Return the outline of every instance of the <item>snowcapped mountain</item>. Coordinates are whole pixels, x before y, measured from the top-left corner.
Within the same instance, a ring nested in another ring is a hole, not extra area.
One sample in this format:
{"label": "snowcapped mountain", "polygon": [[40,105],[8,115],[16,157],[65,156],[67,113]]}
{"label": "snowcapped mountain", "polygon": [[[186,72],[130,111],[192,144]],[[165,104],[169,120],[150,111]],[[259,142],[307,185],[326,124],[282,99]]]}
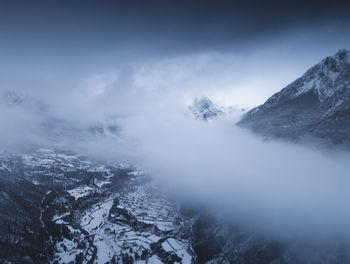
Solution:
{"label": "snowcapped mountain", "polygon": [[257,107],[248,112],[238,124],[250,128],[254,131],[267,137],[280,137],[298,141],[307,138],[313,138],[326,143],[348,145],[350,144],[350,52],[341,48],[335,55],[327,57],[307,71],[304,75],[293,82],[279,92],[270,97],[264,104]]}
{"label": "snowcapped mountain", "polygon": [[214,119],[220,116],[225,115],[235,110],[232,109],[234,108],[226,108],[213,103],[211,100],[205,97],[201,97],[203,98],[195,98],[192,105],[189,106],[189,111],[195,119],[206,121],[213,119]]}

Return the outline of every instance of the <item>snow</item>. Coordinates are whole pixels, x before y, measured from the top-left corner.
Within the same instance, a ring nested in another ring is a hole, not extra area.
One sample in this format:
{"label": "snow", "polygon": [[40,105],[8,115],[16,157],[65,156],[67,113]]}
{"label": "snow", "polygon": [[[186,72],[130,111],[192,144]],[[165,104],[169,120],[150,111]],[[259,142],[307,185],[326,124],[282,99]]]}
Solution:
{"label": "snow", "polygon": [[99,264],[105,264],[105,263],[110,261],[113,256],[114,252],[111,249],[102,238],[100,238],[94,240],[94,244],[97,248],[97,259]]}
{"label": "snow", "polygon": [[144,174],[144,172],[142,171],[132,171],[134,172],[129,172],[128,175],[135,176],[139,176]]}
{"label": "snow", "polygon": [[57,224],[61,224],[65,225],[70,224],[68,222],[61,220],[63,219],[59,219],[54,222]]}
{"label": "snow", "polygon": [[192,257],[189,253],[187,249],[188,247],[187,243],[181,242],[180,241],[173,238],[170,238],[165,241],[162,244],[163,249],[167,252],[173,252],[177,254],[178,256],[182,258],[182,262],[183,264],[187,263],[191,263],[192,259]]}
{"label": "snow", "polygon": [[291,95],[292,97],[296,97],[309,91],[313,89],[318,93],[319,100],[322,102],[327,98],[331,97],[338,89],[342,88],[344,83],[343,77],[344,70],[346,71],[345,65],[348,65],[349,56],[347,51],[345,58],[340,58],[342,52],[338,52],[337,54],[331,57],[328,57],[317,64],[309,70],[298,80],[302,81],[302,84],[297,83],[297,86],[293,85],[291,86],[291,90],[296,88],[296,92]]}
{"label": "snow", "polygon": [[170,238],[166,241],[172,246],[173,249],[177,250],[183,247],[183,244],[180,244],[178,240],[175,240],[174,238]]}
{"label": "snow", "polygon": [[75,262],[75,258],[78,253],[82,251],[78,249],[76,249],[75,243],[67,239],[63,239],[63,241],[56,244],[55,249],[55,259],[59,260],[59,263],[66,264]]}
{"label": "snow", "polygon": [[215,104],[209,99],[205,97],[199,99],[197,98],[194,100],[192,105],[188,107],[190,113],[195,119],[199,119],[203,120],[208,121],[213,118],[215,118],[221,115],[228,114],[230,110],[223,107]]}
{"label": "snow", "polygon": [[312,80],[307,82],[306,82],[302,85],[304,86],[299,87],[298,91],[296,92],[295,96],[298,96],[307,92],[313,88],[318,86],[317,80]]}
{"label": "snow", "polygon": [[34,185],[39,185],[40,183],[40,181],[36,179],[33,179],[32,182]]}
{"label": "snow", "polygon": [[191,264],[192,262],[192,256],[188,253],[187,249],[181,249],[176,252],[178,256],[182,258],[182,264]]}
{"label": "snow", "polygon": [[154,221],[153,224],[155,224],[158,228],[159,229],[163,231],[168,231],[173,229],[174,227],[172,222],[166,222],[158,221]]}
{"label": "snow", "polygon": [[80,199],[78,198],[84,197],[90,194],[94,191],[94,189],[88,186],[82,186],[75,189],[69,190],[67,191],[71,196],[75,198],[75,200]]}
{"label": "snow", "polygon": [[[67,193],[76,200],[83,199],[89,207],[77,208],[68,206],[60,207],[52,216],[52,222],[66,226],[73,237],[69,240],[65,239],[61,241],[55,242],[54,259],[61,263],[74,262],[77,254],[82,253],[85,258],[84,263],[94,256],[94,245],[97,249],[94,263],[105,263],[110,261],[113,256],[120,256],[123,252],[132,255],[136,253],[140,256],[145,249],[151,251],[151,244],[165,238],[170,234],[176,234],[183,224],[178,218],[177,207],[166,199],[164,195],[156,191],[157,186],[154,182],[143,179],[145,172],[134,168],[130,172],[130,165],[127,169],[129,175],[128,179],[130,184],[125,192],[110,193],[107,197],[102,193],[107,190],[106,185],[113,183],[112,178],[116,176],[113,165],[106,166],[89,162],[72,155],[56,153],[49,150],[45,150],[26,156],[22,156],[25,166],[30,166],[31,181],[35,182],[38,174],[47,175],[54,178],[54,182],[58,182],[67,188]],[[140,222],[146,222],[170,232],[165,233],[159,232],[155,229],[151,228],[138,229],[120,220],[122,216],[116,213],[108,215],[116,197],[119,201],[118,207],[126,210]],[[68,177],[62,170],[67,171],[83,169],[88,172],[99,172],[93,183],[82,183],[75,173]],[[167,250],[176,253],[177,248],[182,252],[188,245],[180,241],[169,239],[164,244]],[[137,263],[163,263],[156,255],[145,261],[138,260]],[[60,197],[54,200],[58,205],[73,200]],[[47,166],[59,166],[63,169],[48,174],[55,170],[47,170]],[[89,194],[95,194],[94,199],[90,199]],[[71,220],[70,215],[75,215]]]}
{"label": "snow", "polygon": [[337,107],[341,105],[344,101],[345,100],[341,99],[339,100],[338,100],[336,104],[329,109],[328,108],[327,112],[324,113],[323,117],[327,116],[329,114],[334,111]]}
{"label": "snow", "polygon": [[107,180],[99,180],[95,179],[94,181],[95,185],[99,188],[101,188],[105,185],[107,184],[111,184],[111,181]]}
{"label": "snow", "polygon": [[70,215],[70,212],[65,212],[67,213],[64,213],[60,215],[55,215],[52,219],[53,222],[57,222],[56,221],[69,215]]}
{"label": "snow", "polygon": [[92,231],[100,226],[104,220],[105,216],[109,214],[109,211],[113,204],[113,200],[107,200],[107,201],[103,203],[98,205],[97,208],[92,211],[93,212],[88,212],[83,219],[81,223],[81,226],[88,231]]}
{"label": "snow", "polygon": [[162,261],[155,255],[151,256],[147,261],[147,264],[162,264]]}
{"label": "snow", "polygon": [[153,234],[152,234],[148,236],[147,235],[147,239],[148,239],[153,242],[157,242],[160,238],[160,237]]}
{"label": "snow", "polygon": [[12,170],[6,166],[6,165],[2,163],[1,167],[3,168],[1,169],[4,169],[10,172],[12,172]]}
{"label": "snow", "polygon": [[169,252],[173,251],[173,249],[169,243],[168,244],[168,240],[167,240],[163,242],[162,245],[163,249],[167,252]]}

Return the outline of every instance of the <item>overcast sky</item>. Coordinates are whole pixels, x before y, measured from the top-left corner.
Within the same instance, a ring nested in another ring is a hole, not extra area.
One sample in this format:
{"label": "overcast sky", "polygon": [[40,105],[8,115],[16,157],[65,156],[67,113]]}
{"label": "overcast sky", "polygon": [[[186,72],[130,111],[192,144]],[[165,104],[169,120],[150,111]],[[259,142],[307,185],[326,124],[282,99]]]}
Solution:
{"label": "overcast sky", "polygon": [[[270,96],[300,76],[310,67],[328,55],[333,55],[340,48],[350,48],[350,4],[333,1],[120,1],[0,1],[0,149],[20,149],[27,145],[51,147],[71,148],[75,151],[107,160],[125,161],[150,171],[156,178],[166,180],[175,191],[194,194],[215,206],[223,205],[237,216],[237,211],[245,213],[259,228],[276,231],[287,230],[286,234],[306,234],[322,233],[327,237],[341,233],[348,239],[350,215],[344,208],[349,204],[349,154],[323,154],[314,150],[279,142],[263,142],[246,131],[234,126],[234,120],[228,119],[205,123],[196,121],[183,114],[187,106],[195,97],[208,96],[218,103],[250,108],[262,103]],[[104,122],[108,125],[117,124],[121,139],[99,137],[91,134],[89,128],[97,126]]]}
{"label": "overcast sky", "polygon": [[49,89],[56,94],[66,93],[62,86],[68,87],[75,86],[83,80],[98,75],[131,69],[136,76],[140,68],[152,75],[161,71],[163,75],[180,76],[178,81],[171,84],[160,83],[157,79],[152,81],[160,86],[168,85],[175,89],[180,89],[180,85],[184,87],[183,93],[190,94],[189,97],[206,95],[223,104],[231,104],[243,107],[252,107],[264,102],[268,97],[298,77],[311,66],[326,56],[334,54],[338,48],[350,48],[349,20],[349,3],[341,1],[164,1],[0,1],[0,41],[1,68],[0,79],[2,86],[8,89],[25,89],[28,94],[39,88]]}

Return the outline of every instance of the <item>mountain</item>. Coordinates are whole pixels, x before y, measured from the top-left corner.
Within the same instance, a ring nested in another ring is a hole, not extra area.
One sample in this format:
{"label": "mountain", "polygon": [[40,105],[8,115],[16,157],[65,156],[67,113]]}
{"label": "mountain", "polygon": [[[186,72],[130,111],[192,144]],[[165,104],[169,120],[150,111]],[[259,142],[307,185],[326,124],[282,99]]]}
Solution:
{"label": "mountain", "polygon": [[350,143],[350,56],[348,50],[340,49],[335,55],[327,57],[317,64],[312,67],[302,76],[277,93],[272,96],[263,104],[253,109],[243,116],[238,125],[247,127],[260,134],[266,137],[272,137],[283,138],[295,141],[305,140],[310,138],[327,144],[348,146]]}
{"label": "mountain", "polygon": [[189,111],[192,116],[196,119],[204,121],[208,121],[216,118],[220,116],[226,115],[234,111],[233,107],[226,108],[213,103],[211,100],[205,97],[201,97],[203,98],[195,98],[193,102],[189,107]]}

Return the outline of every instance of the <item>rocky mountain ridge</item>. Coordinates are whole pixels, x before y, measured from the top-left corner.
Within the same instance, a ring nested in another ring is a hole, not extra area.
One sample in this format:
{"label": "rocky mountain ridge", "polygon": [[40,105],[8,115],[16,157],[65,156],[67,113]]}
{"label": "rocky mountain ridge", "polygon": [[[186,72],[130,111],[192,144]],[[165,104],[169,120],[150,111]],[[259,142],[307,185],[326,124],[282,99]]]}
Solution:
{"label": "rocky mountain ridge", "polygon": [[297,141],[311,139],[331,145],[350,145],[350,58],[349,51],[343,49],[338,51],[335,55],[327,57],[307,71],[304,75],[293,82],[279,92],[270,97],[264,104],[253,109],[246,114],[238,124],[250,128],[254,131],[266,137],[274,137]]}

